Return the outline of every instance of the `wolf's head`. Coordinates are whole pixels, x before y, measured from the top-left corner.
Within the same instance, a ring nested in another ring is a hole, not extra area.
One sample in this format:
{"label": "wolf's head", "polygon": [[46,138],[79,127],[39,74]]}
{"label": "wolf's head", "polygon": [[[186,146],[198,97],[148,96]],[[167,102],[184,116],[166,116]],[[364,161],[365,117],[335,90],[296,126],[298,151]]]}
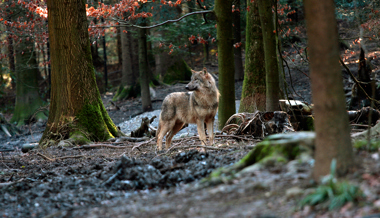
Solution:
{"label": "wolf's head", "polygon": [[191,81],[186,85],[186,89],[190,91],[213,91],[216,87],[214,78],[208,73],[206,68],[204,68],[204,69],[200,71],[196,71],[192,70],[192,74]]}

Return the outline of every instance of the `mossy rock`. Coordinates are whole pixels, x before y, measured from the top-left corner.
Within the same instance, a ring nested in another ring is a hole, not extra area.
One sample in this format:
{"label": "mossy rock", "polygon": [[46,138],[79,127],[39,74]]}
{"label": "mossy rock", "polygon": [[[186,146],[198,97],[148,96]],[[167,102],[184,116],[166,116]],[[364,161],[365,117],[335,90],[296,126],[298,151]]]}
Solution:
{"label": "mossy rock", "polygon": [[253,152],[252,156],[255,160],[254,159],[254,163],[258,163],[259,162],[265,165],[274,165],[276,162],[285,163],[290,160],[292,160],[296,158],[296,157],[300,155],[300,150],[299,145],[295,143],[281,144],[274,143],[270,141],[265,140],[264,142],[258,143],[252,151]]}
{"label": "mossy rock", "polygon": [[135,98],[139,96],[141,92],[141,90],[140,83],[136,83],[135,85],[131,86],[124,86],[120,85],[117,90],[115,95],[112,100],[113,101],[123,100],[134,97]]}
{"label": "mossy rock", "polygon": [[170,66],[165,74],[163,81],[165,83],[170,84],[176,81],[183,81],[190,80],[192,75],[190,67],[187,64],[183,59],[180,59],[171,66]]}

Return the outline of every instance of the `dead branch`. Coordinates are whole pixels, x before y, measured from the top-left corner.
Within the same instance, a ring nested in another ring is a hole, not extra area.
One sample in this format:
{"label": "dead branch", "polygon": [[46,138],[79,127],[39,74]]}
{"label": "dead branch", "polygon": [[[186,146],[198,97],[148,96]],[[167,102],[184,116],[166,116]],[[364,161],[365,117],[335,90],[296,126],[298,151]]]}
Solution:
{"label": "dead branch", "polygon": [[357,80],[355,76],[354,76],[350,70],[344,63],[342,59],[340,57],[339,61],[341,64],[347,71],[351,77],[354,81],[357,86],[361,89],[368,99],[377,103],[378,104],[380,104],[380,102],[375,99],[374,99],[368,95],[368,94],[360,84],[371,84],[371,82],[361,82]]}
{"label": "dead branch", "polygon": [[106,144],[86,144],[88,145],[84,145],[77,147],[73,148],[76,149],[89,149],[100,148],[104,148],[121,149],[129,148],[132,146],[128,145],[130,146],[118,146]]}
{"label": "dead branch", "polygon": [[[125,22],[122,21],[117,19],[112,19],[114,20],[122,24],[123,25],[111,26],[103,26],[100,28],[111,27],[119,27],[123,26],[130,27],[134,27],[142,29],[149,29],[164,25],[170,23],[174,23],[179,21],[185,18],[186,17],[197,14],[202,14],[213,13],[213,11],[211,10],[206,10],[202,11],[199,11],[193,12],[186,14],[181,17],[177,19],[172,20],[168,20],[164,22],[150,26],[141,26],[132,24]],[[91,28],[97,28],[97,26],[91,26]]]}
{"label": "dead branch", "polygon": [[54,158],[53,159],[46,156],[38,152],[36,154],[47,160],[51,161],[60,160],[71,158],[79,158],[84,157],[83,155],[67,156],[60,157]]}
{"label": "dead branch", "polygon": [[185,146],[174,146],[168,149],[165,153],[166,154],[175,149],[181,149],[196,148],[200,148],[214,150],[223,150],[223,148],[213,147],[213,146],[197,145],[187,145]]}
{"label": "dead branch", "polygon": [[137,145],[133,147],[131,151],[132,151],[136,148],[139,148],[141,146],[146,145],[153,141],[153,140],[157,138],[153,138],[148,141],[141,143],[140,143]]}

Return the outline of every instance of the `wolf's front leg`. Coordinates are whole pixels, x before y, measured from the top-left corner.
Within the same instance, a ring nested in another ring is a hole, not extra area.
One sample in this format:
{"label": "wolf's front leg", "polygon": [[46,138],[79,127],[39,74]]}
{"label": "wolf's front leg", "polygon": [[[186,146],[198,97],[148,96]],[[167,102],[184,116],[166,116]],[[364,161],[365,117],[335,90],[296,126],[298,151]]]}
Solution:
{"label": "wolf's front leg", "polygon": [[202,145],[206,145],[206,138],[204,126],[204,120],[198,120],[197,123],[197,128],[199,136],[199,138],[201,141]]}
{"label": "wolf's front leg", "polygon": [[213,145],[214,141],[214,137],[213,124],[214,120],[212,119],[213,120],[209,120],[207,123],[207,129],[209,136],[210,141],[210,145]]}

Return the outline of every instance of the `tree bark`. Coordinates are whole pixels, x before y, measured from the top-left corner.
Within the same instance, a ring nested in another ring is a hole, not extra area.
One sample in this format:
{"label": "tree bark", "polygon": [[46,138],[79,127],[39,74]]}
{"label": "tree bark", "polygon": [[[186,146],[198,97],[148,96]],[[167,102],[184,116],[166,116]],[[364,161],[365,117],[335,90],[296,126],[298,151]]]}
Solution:
{"label": "tree bark", "polygon": [[243,84],[242,95],[239,110],[239,112],[247,112],[252,113],[257,110],[261,111],[265,111],[266,107],[266,98],[265,67],[265,62],[263,54],[264,52],[263,43],[263,39],[259,14],[257,2],[248,1],[248,6],[250,10],[247,13],[246,35],[245,64],[245,74]]}
{"label": "tree bark", "polygon": [[222,129],[228,118],[236,112],[235,107],[235,99],[234,76],[234,64],[233,51],[232,8],[232,0],[215,0],[215,14],[217,18],[217,34],[218,56],[219,80],[219,88],[221,96],[219,104],[218,121],[219,119],[219,129]]}
{"label": "tree bark", "polygon": [[86,0],[47,0],[48,9],[49,35],[49,39],[51,50],[52,85],[49,117],[46,128],[40,142],[40,146],[44,147],[54,144],[58,140],[73,138],[79,135],[93,141],[102,141],[122,134],[117,128],[106,111],[100,96],[99,90],[96,84],[94,68],[92,62],[91,52],[85,6]]}
{"label": "tree bark", "polygon": [[[240,8],[240,0],[236,0],[234,1],[235,5],[235,10],[233,14],[233,22],[234,26],[233,29],[234,39],[234,43],[240,43],[241,41],[241,28],[240,19],[241,21],[240,15],[241,17]],[[239,81],[244,79],[244,73],[242,57],[242,50],[241,46],[234,48],[234,54],[235,74],[235,81]]]}
{"label": "tree bark", "polygon": [[315,163],[313,173],[313,177],[316,181],[322,176],[329,174],[332,159],[336,159],[337,163],[337,171],[338,175],[342,175],[348,171],[353,164],[353,152],[350,139],[348,117],[345,107],[345,98],[341,71],[339,63],[339,51],[337,26],[334,9],[334,1],[304,0],[307,29],[308,43],[309,44],[310,70],[312,93],[314,105],[316,140]]}
{"label": "tree bark", "polygon": [[147,48],[147,40],[146,29],[139,29],[139,63],[140,81],[141,91],[142,109],[144,112],[147,111],[151,111],[152,109],[151,98],[150,99],[149,80],[150,76],[149,75],[148,61]]}
{"label": "tree bark", "polygon": [[258,3],[261,25],[263,37],[264,49],[265,62],[266,76],[266,111],[275,111],[279,109],[279,91],[280,93],[279,84],[279,77],[277,60],[276,45],[273,20],[273,14],[272,9],[275,2],[274,0],[259,0]]}
{"label": "tree bark", "polygon": [[[15,71],[15,66],[14,49],[12,35],[13,34],[9,34],[8,37],[8,64],[10,72],[10,75],[14,75]],[[11,84],[13,90],[16,86],[16,84],[14,80],[12,78]],[[10,27],[7,26],[8,31],[10,32]]]}
{"label": "tree bark", "polygon": [[130,32],[125,33],[124,30],[127,30],[126,27],[121,27],[121,40],[122,60],[122,85],[125,86],[130,86],[135,84],[136,80],[133,73],[132,66],[131,44],[130,36]]}
{"label": "tree bark", "polygon": [[[17,123],[17,127],[23,125],[31,118],[38,108],[42,106],[43,102],[39,94],[39,86],[38,79],[40,75],[39,74],[38,66],[34,49],[34,43],[30,41],[23,40],[23,43],[19,45],[16,54],[16,89],[16,102],[14,112],[10,122]],[[34,118],[38,120],[43,120],[47,118],[42,112],[38,112]]]}

